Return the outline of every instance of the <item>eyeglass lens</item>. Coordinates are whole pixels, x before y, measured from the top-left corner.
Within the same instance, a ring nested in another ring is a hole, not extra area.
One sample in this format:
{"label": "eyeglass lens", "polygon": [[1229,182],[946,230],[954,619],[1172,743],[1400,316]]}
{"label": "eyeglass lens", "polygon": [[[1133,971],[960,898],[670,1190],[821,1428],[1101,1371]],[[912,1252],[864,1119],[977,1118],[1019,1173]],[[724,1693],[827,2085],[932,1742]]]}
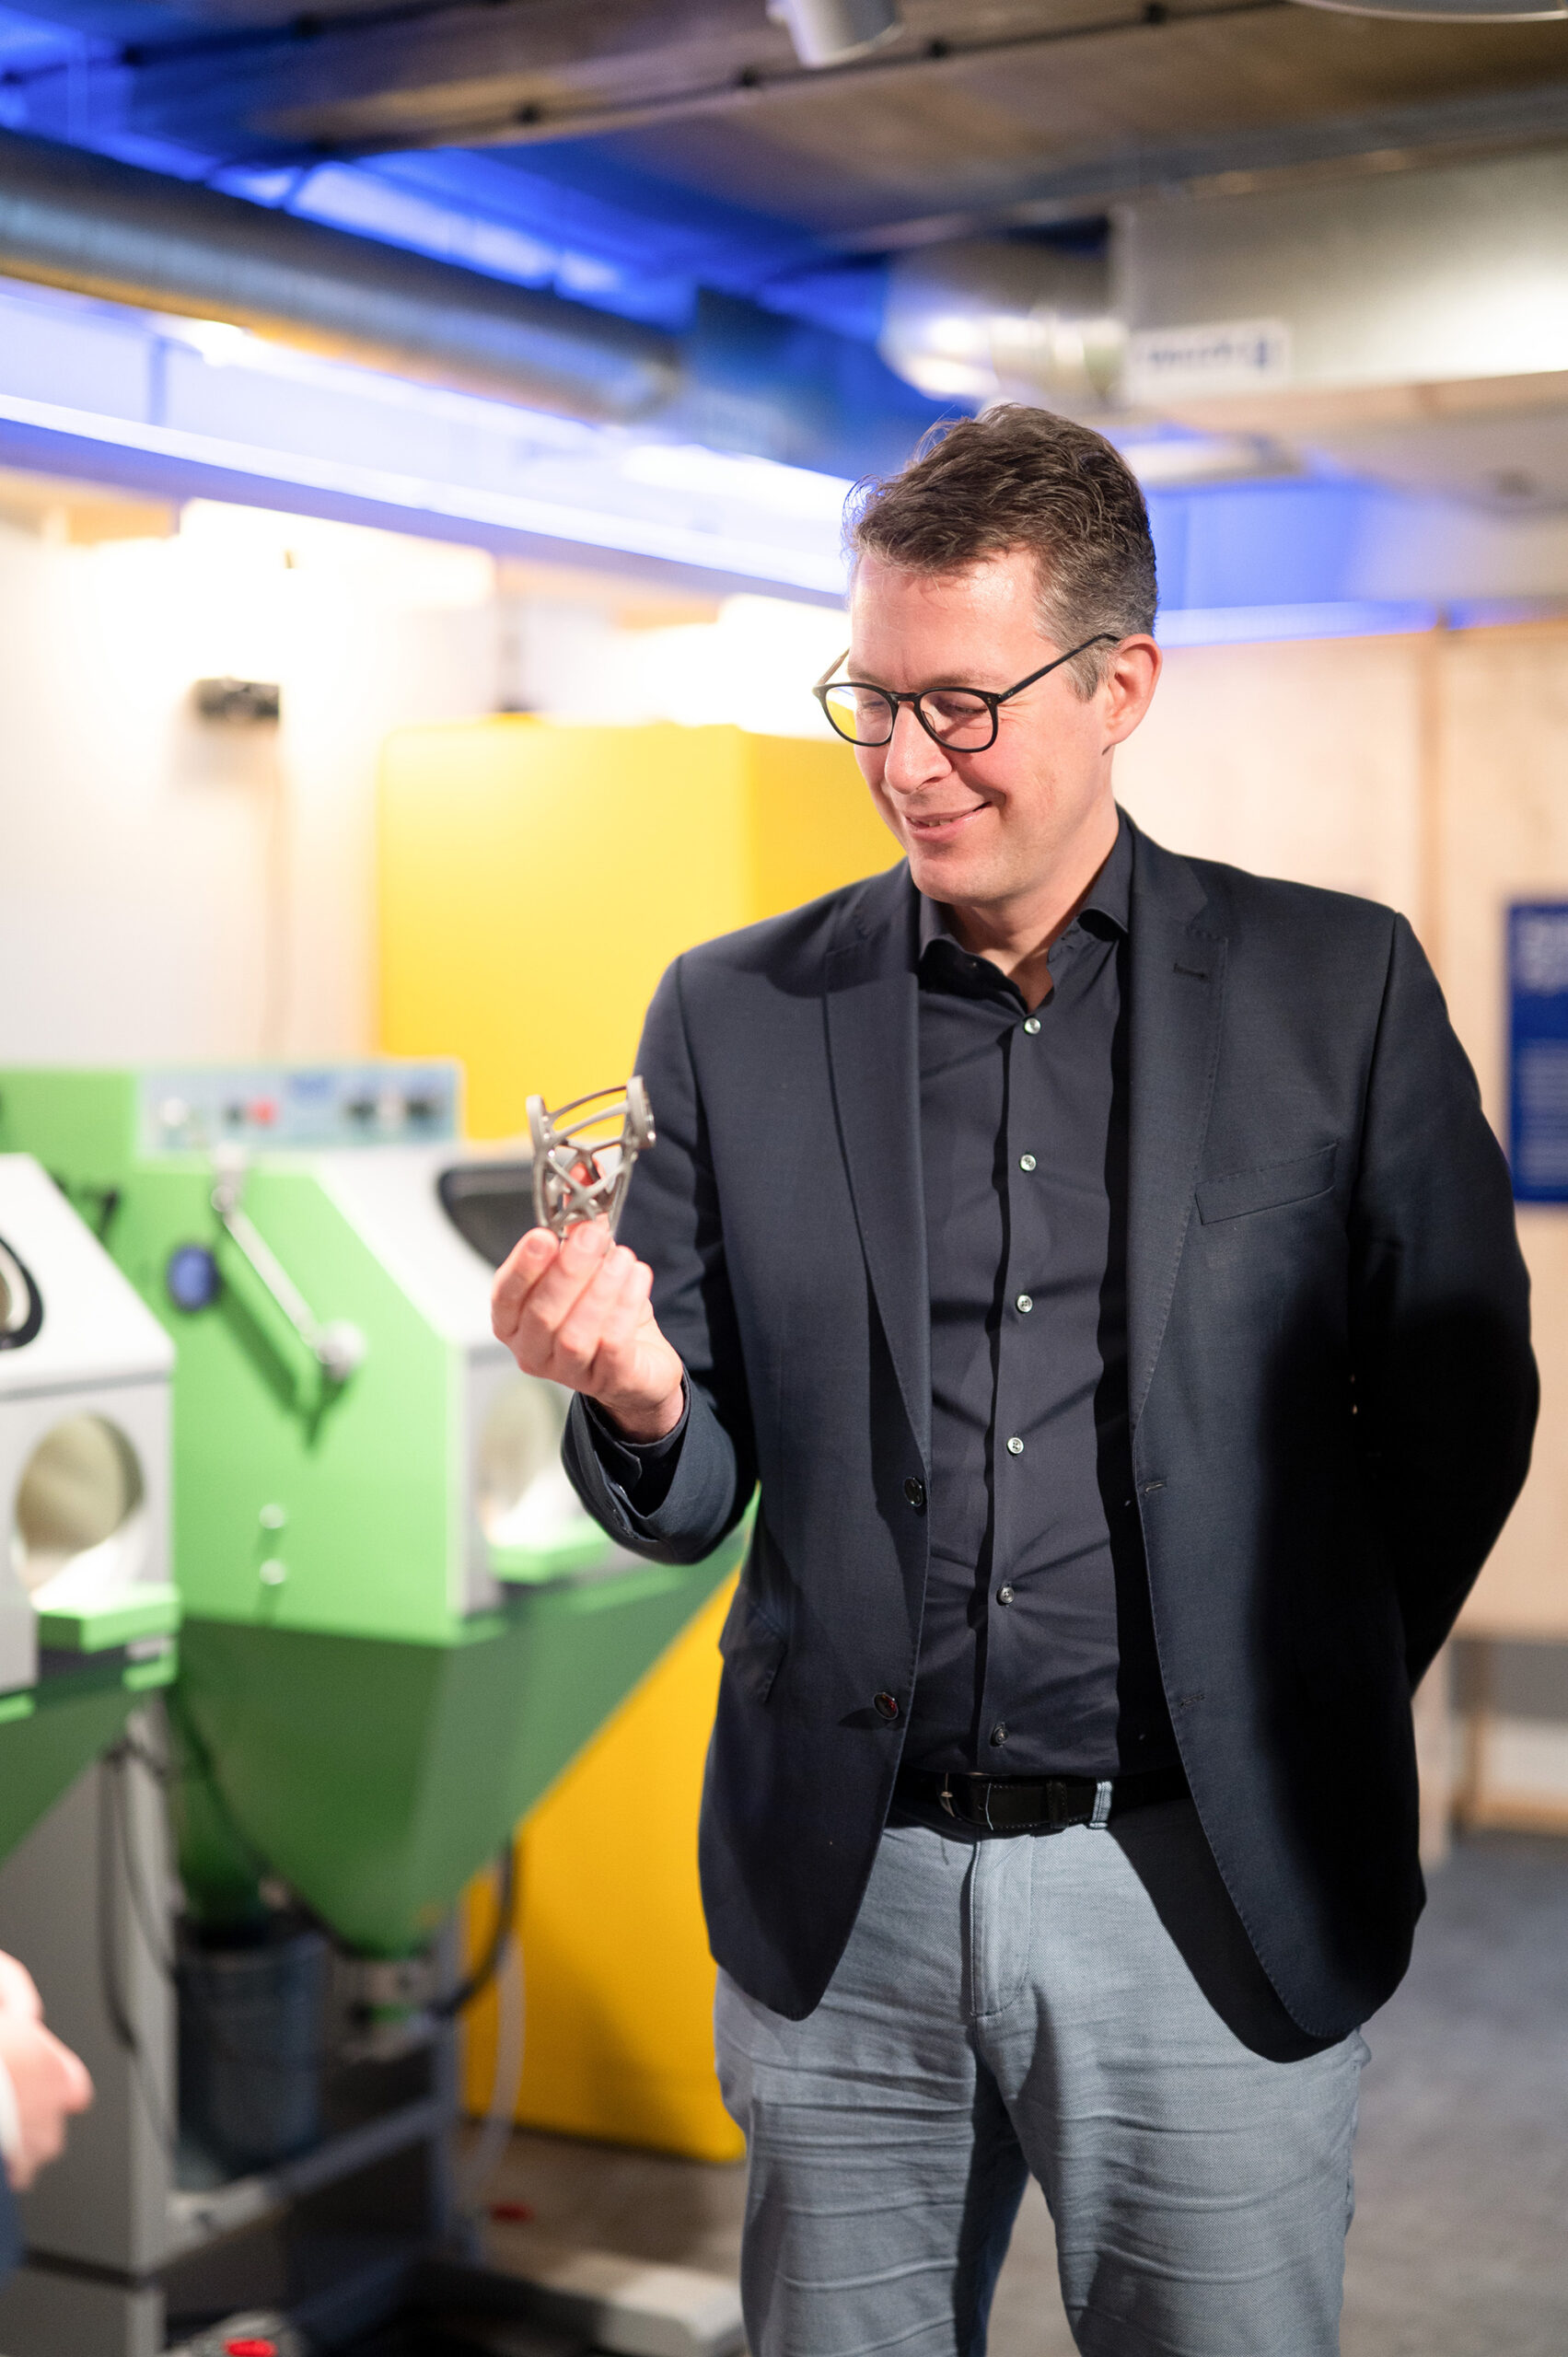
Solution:
{"label": "eyeglass lens", "polygon": [[[989,704],[978,695],[959,690],[932,690],[919,699],[920,714],[936,741],[959,750],[990,743],[994,725]],[[827,690],[826,698],[830,717],[838,732],[854,744],[877,747],[891,740],[895,709],[887,697],[877,690],[842,682]]]}

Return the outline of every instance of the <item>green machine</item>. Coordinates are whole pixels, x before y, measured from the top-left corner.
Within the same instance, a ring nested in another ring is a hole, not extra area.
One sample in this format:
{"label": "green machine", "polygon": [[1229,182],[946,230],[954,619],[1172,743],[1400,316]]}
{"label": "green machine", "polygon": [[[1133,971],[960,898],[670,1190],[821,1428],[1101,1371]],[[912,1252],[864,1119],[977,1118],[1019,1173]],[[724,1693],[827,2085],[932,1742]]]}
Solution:
{"label": "green machine", "polygon": [[168,1576],[168,1393],[174,1353],[167,1336],[42,1168],[25,1155],[0,1154],[0,1489],[8,1536],[0,1561],[0,1858],[8,1853],[97,1755],[117,1737],[136,1701],[172,1678],[179,1604]]}
{"label": "green machine", "polygon": [[[359,1967],[388,2014],[418,2014],[432,1980],[420,1970],[464,1886],[688,1621],[736,1560],[737,1544],[696,1567],[652,1566],[616,1549],[582,1514],[558,1462],[566,1395],[521,1375],[489,1329],[493,1268],[532,1218],[529,1166],[459,1144],[459,1074],[452,1064],[380,1062],[354,1067],[0,1072],[0,1148],[34,1155],[98,1236],[175,1347],[172,1556],[182,1616],[168,1784],[188,1918],[215,1939],[275,1911],[280,1887]],[[54,2270],[29,2307],[7,2292],[0,2320],[43,2357],[160,2350],[163,2307],[142,2294],[164,2268],[170,2312],[219,2311],[224,2296],[174,2286],[173,2261],[211,2267],[196,2245],[279,2209],[278,2174],[200,2198],[169,2176],[168,2234],[156,2220],[94,2239],[92,2183],[38,2197],[51,2217],[29,2235]],[[357,2167],[377,2107],[361,2064],[352,2107],[326,2123]],[[433,2081],[414,2102],[394,2035],[386,2049],[388,2101],[428,2123]],[[342,2346],[343,2316],[380,2310],[340,2305],[303,2346]],[[62,2270],[83,2269],[80,2309],[55,2312]],[[282,2281],[261,2287],[281,2314],[305,2316]],[[450,2063],[437,2072],[446,2128],[456,2108]],[[328,2165],[309,2155],[293,2165],[319,2189]],[[116,2303],[98,2296],[117,2270],[127,2286]],[[103,2156],[96,2184],[131,2165]]]}

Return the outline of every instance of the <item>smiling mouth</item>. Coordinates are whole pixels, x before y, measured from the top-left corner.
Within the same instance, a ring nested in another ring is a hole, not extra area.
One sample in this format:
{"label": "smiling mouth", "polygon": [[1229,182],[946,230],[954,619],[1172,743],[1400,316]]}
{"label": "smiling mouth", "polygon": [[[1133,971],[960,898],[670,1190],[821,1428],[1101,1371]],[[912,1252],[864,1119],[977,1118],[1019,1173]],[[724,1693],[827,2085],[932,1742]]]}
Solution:
{"label": "smiling mouth", "polygon": [[906,817],[906,823],[912,832],[928,840],[953,833],[964,823],[990,807],[982,801],[964,808],[919,816],[911,814]]}

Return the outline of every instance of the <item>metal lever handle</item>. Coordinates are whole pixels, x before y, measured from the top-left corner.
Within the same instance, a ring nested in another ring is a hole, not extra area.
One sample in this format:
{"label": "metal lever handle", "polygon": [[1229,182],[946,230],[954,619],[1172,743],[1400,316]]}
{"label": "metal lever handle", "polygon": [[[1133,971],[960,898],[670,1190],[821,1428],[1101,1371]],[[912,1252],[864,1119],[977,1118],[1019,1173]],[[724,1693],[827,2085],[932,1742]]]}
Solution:
{"label": "metal lever handle", "polygon": [[[308,1355],[314,1380],[304,1388],[319,1392],[323,1384],[339,1389],[352,1378],[365,1360],[368,1345],[362,1330],[349,1321],[319,1322],[302,1294],[242,1206],[247,1173],[243,1157],[229,1154],[215,1155],[212,1206],[243,1265]],[[301,1405],[318,1404],[307,1399]]]}

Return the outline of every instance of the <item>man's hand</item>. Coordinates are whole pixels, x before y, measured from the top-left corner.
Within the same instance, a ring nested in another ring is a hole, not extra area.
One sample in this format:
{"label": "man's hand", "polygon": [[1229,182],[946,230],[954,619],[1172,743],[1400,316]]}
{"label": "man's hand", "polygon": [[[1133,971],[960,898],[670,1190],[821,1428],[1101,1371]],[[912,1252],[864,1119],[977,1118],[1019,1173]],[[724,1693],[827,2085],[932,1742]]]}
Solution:
{"label": "man's hand", "polygon": [[649,1304],[654,1272],[629,1249],[612,1243],[604,1221],[576,1224],[561,1241],[547,1228],[536,1227],[524,1236],[498,1272],[493,1294],[493,1328],[524,1373],[553,1380],[595,1400],[628,1437],[644,1443],[666,1436],[679,1422],[682,1408],[682,1362],[659,1329]]}
{"label": "man's hand", "polygon": [[6,2157],[6,2173],[14,2189],[26,2190],[41,2166],[57,2156],[64,2146],[67,2116],[84,2111],[94,2098],[91,2079],[79,2059],[43,2026],[41,2003],[29,1975],[16,1959],[0,1953],[0,2054],[15,2096],[18,2131],[17,2149]]}

